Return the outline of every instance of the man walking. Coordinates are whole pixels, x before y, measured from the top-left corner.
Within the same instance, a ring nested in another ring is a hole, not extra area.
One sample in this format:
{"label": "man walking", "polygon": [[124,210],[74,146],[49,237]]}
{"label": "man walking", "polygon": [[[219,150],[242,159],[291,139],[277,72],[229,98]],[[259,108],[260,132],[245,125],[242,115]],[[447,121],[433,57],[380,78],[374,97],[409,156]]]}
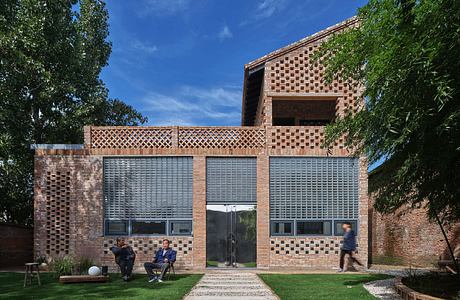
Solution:
{"label": "man walking", "polygon": [[357,263],[358,265],[363,266],[363,264],[353,256],[353,254],[356,249],[356,236],[354,231],[352,230],[350,222],[345,222],[342,224],[342,228],[344,232],[343,242],[340,253],[340,261],[339,268],[338,272],[344,272],[344,265],[345,255],[348,254],[350,258],[350,259],[353,263]]}
{"label": "man walking", "polygon": [[[166,273],[169,269],[171,265],[176,261],[176,251],[170,248],[170,243],[168,239],[163,239],[163,247],[157,251],[153,262],[145,262],[144,266],[149,278],[149,282],[153,282],[157,280],[158,282],[162,282]],[[161,271],[160,276],[157,278],[154,273],[153,269],[160,269]]]}

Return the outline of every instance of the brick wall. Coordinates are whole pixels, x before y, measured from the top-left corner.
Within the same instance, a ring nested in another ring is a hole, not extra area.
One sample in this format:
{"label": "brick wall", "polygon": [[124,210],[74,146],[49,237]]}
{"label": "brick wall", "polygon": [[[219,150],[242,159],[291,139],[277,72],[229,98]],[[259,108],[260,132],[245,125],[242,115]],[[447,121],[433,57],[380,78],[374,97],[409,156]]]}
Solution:
{"label": "brick wall", "polygon": [[96,261],[100,261],[103,228],[102,173],[102,156],[74,155],[59,155],[35,156],[34,219],[34,251],[35,257],[44,256],[51,258],[68,255],[89,257]]}
{"label": "brick wall", "polygon": [[[109,248],[115,244],[116,237],[104,237],[103,230],[103,173],[101,156],[77,155],[67,153],[67,155],[35,156],[35,176],[34,251],[35,257],[44,256],[51,259],[68,255],[78,258],[85,257],[93,259],[95,263],[109,266],[112,271],[117,269],[113,256]],[[172,245],[177,252],[178,261],[177,268],[192,268],[194,263],[205,268],[205,254],[193,259],[193,237],[167,237],[172,241]],[[161,246],[161,242],[164,237],[148,237],[130,236],[127,240],[137,253],[136,268],[142,268],[144,262],[151,261],[155,251]],[[204,208],[204,216],[202,207],[194,207],[195,214],[200,214],[200,208],[204,219],[201,223],[205,226],[205,205]],[[195,230],[200,233],[200,222],[194,222]],[[205,178],[202,176],[197,176],[193,178]],[[198,238],[197,247],[201,245]]]}
{"label": "brick wall", "polygon": [[0,223],[0,266],[5,267],[9,267],[24,266],[25,263],[33,261],[33,228],[12,224],[4,223]]}
{"label": "brick wall", "polygon": [[[371,226],[371,257],[372,263],[406,264],[410,264],[418,266],[432,266],[437,262],[439,258],[446,259],[451,259],[443,236],[438,224],[429,222],[424,208],[418,208],[411,210],[408,208],[402,208],[393,214],[385,215],[379,214],[370,206],[371,217],[372,215]],[[460,256],[460,223],[447,227],[449,238],[455,250],[455,255]]]}

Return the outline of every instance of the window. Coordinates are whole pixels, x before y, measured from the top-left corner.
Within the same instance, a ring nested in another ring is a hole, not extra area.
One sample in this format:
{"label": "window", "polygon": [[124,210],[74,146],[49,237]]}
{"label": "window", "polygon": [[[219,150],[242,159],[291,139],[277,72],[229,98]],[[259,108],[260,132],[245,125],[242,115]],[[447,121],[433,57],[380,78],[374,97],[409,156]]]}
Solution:
{"label": "window", "polygon": [[359,181],[358,158],[332,157],[270,157],[270,219],[275,220],[330,220],[334,219],[343,220],[356,220],[359,216],[359,200],[358,185]]}
{"label": "window", "polygon": [[[169,233],[170,220],[182,219],[188,222],[191,229],[193,190],[193,157],[105,157],[103,162],[104,196],[104,215],[106,222],[105,235],[165,235]],[[179,234],[190,235],[191,231],[185,234],[186,229],[173,230]]]}
{"label": "window", "polygon": [[327,125],[332,121],[328,120],[316,120],[306,119],[303,119],[299,120],[299,125],[302,126],[323,126]]}
{"label": "window", "polygon": [[297,221],[296,224],[296,231],[297,235],[331,235],[332,231],[331,232],[332,227],[330,221]]}
{"label": "window", "polygon": [[139,234],[158,235],[166,235],[166,221],[133,221],[131,222],[132,230],[132,234]]}
{"label": "window", "polygon": [[293,235],[294,233],[294,229],[293,231],[294,226],[293,221],[272,221],[271,226],[271,231],[272,235]]}
{"label": "window", "polygon": [[295,126],[295,118],[274,118],[273,121],[273,126]]}
{"label": "window", "polygon": [[105,234],[108,235],[127,235],[128,233],[128,221],[120,221],[110,220],[106,220],[105,229]]}
{"label": "window", "polygon": [[170,221],[170,234],[173,235],[191,235],[192,231],[192,221]]}
{"label": "window", "polygon": [[343,223],[347,222],[351,223],[351,227],[355,232],[356,235],[357,233],[357,221],[336,221],[334,222],[335,226],[334,225],[335,229],[334,234],[337,236],[341,236],[345,233],[344,232],[342,228]]}

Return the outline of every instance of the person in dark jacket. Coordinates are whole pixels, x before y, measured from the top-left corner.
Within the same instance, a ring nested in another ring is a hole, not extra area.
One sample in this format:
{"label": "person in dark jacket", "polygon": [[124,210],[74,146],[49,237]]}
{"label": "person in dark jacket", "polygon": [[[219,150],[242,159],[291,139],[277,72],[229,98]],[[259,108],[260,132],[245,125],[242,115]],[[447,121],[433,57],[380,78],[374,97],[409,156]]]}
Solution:
{"label": "person in dark jacket", "polygon": [[117,238],[116,245],[110,248],[115,256],[115,261],[119,266],[121,271],[122,277],[124,281],[128,281],[131,277],[134,263],[136,255],[134,251],[130,246],[126,244],[124,238]]}
{"label": "person in dark jacket", "polygon": [[[171,265],[176,261],[176,251],[170,248],[170,243],[168,239],[163,239],[163,247],[157,251],[153,262],[148,262],[144,263],[144,267],[146,271],[149,278],[149,282],[153,282],[155,281],[162,282],[166,273],[169,269]],[[160,269],[161,271],[160,276],[157,278],[154,273],[153,269]]]}
{"label": "person in dark jacket", "polygon": [[348,254],[352,262],[352,263],[356,263],[361,266],[363,266],[363,264],[353,256],[353,254],[356,249],[356,236],[354,231],[352,230],[350,222],[344,222],[342,226],[342,228],[344,232],[343,242],[340,253],[340,259],[339,268],[338,272],[343,272],[344,270],[344,265],[345,255],[347,255]]}

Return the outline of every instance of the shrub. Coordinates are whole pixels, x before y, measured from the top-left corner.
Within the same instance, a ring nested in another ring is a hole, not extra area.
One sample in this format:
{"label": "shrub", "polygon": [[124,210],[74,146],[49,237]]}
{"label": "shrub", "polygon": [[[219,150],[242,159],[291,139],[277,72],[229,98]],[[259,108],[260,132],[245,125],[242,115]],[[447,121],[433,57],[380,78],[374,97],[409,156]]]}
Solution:
{"label": "shrub", "polygon": [[70,256],[63,256],[65,257],[55,258],[52,264],[52,269],[56,277],[62,276],[65,275],[72,275],[72,272],[74,268],[75,263],[73,258]]}
{"label": "shrub", "polygon": [[92,259],[87,257],[79,257],[81,258],[77,259],[74,265],[74,273],[78,274],[79,275],[86,274],[89,268],[94,265],[94,263]]}
{"label": "shrub", "polygon": [[45,263],[46,264],[48,262],[45,256],[39,256],[38,258],[37,256],[36,262],[39,264]]}

